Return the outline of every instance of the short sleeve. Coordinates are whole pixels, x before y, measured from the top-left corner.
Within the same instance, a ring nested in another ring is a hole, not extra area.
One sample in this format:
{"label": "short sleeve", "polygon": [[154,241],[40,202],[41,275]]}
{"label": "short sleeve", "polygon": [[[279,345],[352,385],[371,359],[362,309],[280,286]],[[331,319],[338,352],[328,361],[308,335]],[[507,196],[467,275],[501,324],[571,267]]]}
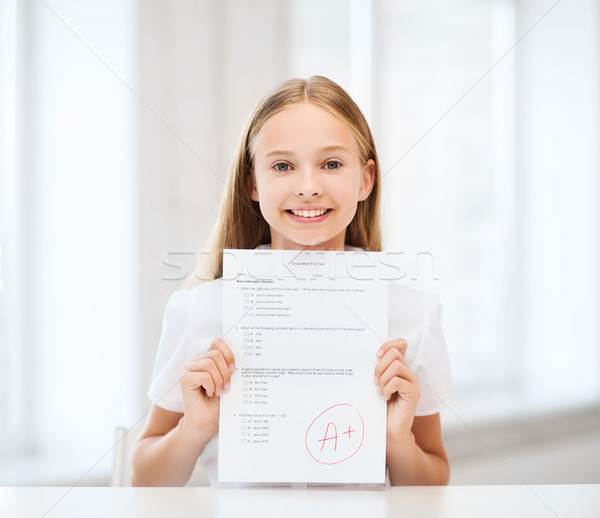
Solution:
{"label": "short sleeve", "polygon": [[190,293],[189,289],[173,293],[169,299],[164,314],[162,332],[154,365],[151,385],[148,394],[153,404],[174,412],[183,412],[182,398],[179,383],[181,369],[193,356],[184,359],[188,333],[188,310]]}
{"label": "short sleeve", "polygon": [[440,411],[450,400],[453,394],[451,370],[447,347],[441,324],[442,309],[439,298],[434,295],[429,294],[424,295],[422,329],[421,338],[413,364],[412,369],[419,381],[420,393],[420,399],[415,414],[417,416],[431,415]]}
{"label": "short sleeve", "polygon": [[168,302],[164,313],[162,333],[154,365],[152,380],[148,395],[152,403],[170,411],[183,413],[183,401],[179,383],[182,369],[190,360],[204,354],[214,339],[222,335],[222,285],[219,279],[199,285],[191,290],[181,290],[173,293]]}

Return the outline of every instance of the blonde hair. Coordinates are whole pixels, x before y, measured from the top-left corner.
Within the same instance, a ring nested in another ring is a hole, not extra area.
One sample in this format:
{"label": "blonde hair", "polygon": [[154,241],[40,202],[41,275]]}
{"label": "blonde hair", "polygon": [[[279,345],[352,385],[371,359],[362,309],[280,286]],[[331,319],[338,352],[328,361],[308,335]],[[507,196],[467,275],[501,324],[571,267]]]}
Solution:
{"label": "blonde hair", "polygon": [[349,127],[357,143],[361,162],[365,165],[369,159],[375,162],[375,181],[370,195],[364,200],[359,202],[356,214],[346,230],[345,244],[373,251],[381,251],[381,237],[379,215],[380,191],[380,181],[379,163],[373,138],[366,120],[358,107],[344,89],[330,79],[320,76],[313,76],[307,80],[299,79],[288,80],[272,91],[257,104],[245,125],[228,174],[227,187],[223,192],[217,217],[209,243],[209,253],[197,270],[184,282],[184,288],[190,288],[206,280],[212,280],[222,276],[222,250],[227,249],[251,249],[270,242],[270,227],[260,212],[259,203],[251,199],[250,191],[253,180],[253,145],[257,135],[266,121],[272,116],[288,106],[307,102],[326,109]]}

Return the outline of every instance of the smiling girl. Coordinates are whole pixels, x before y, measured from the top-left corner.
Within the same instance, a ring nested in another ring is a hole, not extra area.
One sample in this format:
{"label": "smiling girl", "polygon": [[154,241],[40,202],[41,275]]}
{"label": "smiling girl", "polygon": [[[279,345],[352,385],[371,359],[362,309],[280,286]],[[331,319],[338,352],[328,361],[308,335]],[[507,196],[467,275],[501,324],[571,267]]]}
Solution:
{"label": "smiling girl", "polygon": [[[207,470],[213,486],[217,484],[219,396],[228,389],[236,361],[226,342],[220,338],[221,328],[222,249],[230,248],[255,248],[329,250],[381,250],[379,219],[380,171],[372,134],[359,108],[338,84],[317,75],[308,80],[290,80],[269,94],[255,108],[242,135],[221,204],[208,262],[203,265],[203,284],[193,275],[184,289],[172,294],[165,312],[162,335],[149,394],[153,406],[145,428],[138,441],[133,458],[133,485],[185,485],[199,459]],[[451,392],[449,361],[440,322],[441,311],[438,299],[390,282],[388,340],[376,351],[375,385],[364,390],[376,390],[388,402],[386,460],[391,485],[414,485],[447,484],[450,473],[442,438],[439,412]]]}

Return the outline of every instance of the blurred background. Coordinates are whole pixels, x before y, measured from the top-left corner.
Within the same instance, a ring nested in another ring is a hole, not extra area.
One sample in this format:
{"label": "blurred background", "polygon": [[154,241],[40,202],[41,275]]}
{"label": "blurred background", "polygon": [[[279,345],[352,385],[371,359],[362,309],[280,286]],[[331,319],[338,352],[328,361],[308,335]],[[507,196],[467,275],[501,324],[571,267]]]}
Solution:
{"label": "blurred background", "polygon": [[340,83],[362,107],[375,136],[382,164],[384,250],[402,252],[406,267],[403,283],[442,297],[443,320],[455,378],[455,397],[441,415],[455,484],[600,482],[600,5],[593,0],[430,0],[426,1],[356,0],[161,1],[157,0],[0,0],[0,457],[0,485],[106,484],[110,478],[115,426],[140,426],[149,407],[147,392],[167,299],[180,285],[204,245],[240,130],[254,104],[269,90],[288,78],[322,74]]}

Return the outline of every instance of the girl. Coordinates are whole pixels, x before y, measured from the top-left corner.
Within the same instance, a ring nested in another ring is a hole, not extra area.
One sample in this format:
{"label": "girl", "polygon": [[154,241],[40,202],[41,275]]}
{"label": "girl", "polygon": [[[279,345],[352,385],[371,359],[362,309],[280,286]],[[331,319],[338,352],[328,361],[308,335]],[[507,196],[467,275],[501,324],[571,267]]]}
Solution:
{"label": "girl", "polygon": [[[221,332],[222,249],[227,248],[253,248],[341,250],[381,250],[379,220],[379,164],[371,132],[359,108],[338,84],[318,75],[307,80],[289,80],[258,103],[246,126],[230,172],[228,187],[224,194],[205,272],[211,282],[199,283],[197,277],[190,279],[187,288],[174,293],[168,302],[149,395],[154,404],[133,456],[133,485],[186,485],[198,458],[207,470],[212,484],[216,484],[217,449],[220,395],[228,389],[236,361],[226,342],[218,337]],[[440,323],[440,308],[436,297],[426,296],[392,282],[389,288],[389,338],[378,350],[374,388],[387,402],[387,429],[386,460],[391,485],[448,484],[449,468],[442,440],[439,411],[451,390],[448,358]]]}

